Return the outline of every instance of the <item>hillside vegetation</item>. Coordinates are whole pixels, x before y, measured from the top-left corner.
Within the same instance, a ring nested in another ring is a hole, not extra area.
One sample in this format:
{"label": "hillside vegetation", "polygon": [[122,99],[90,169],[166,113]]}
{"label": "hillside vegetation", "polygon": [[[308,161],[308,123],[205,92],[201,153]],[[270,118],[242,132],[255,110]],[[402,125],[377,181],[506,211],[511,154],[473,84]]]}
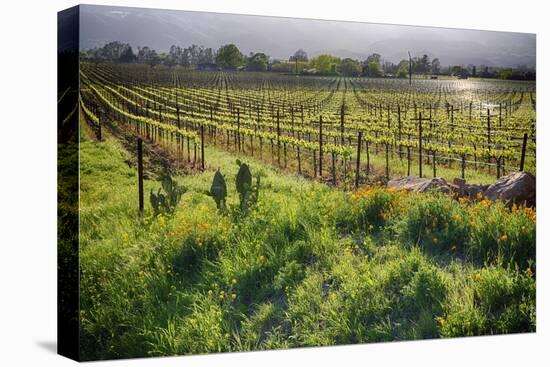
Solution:
{"label": "hillside vegetation", "polygon": [[214,199],[206,194],[211,188],[214,171],[172,177],[186,189],[173,212],[155,215],[148,199],[151,188],[156,193],[162,184],[152,176],[145,181],[146,207],[143,216],[137,212],[137,175],[129,154],[117,139],[107,133],[102,143],[83,135],[80,154],[81,210],[81,349],[83,360],[252,350],[525,332],[535,331],[535,210],[522,207],[509,207],[480,198],[474,202],[458,201],[447,195],[396,192],[375,184],[350,193],[281,172],[243,156],[238,157],[249,165],[253,176],[261,176],[258,202],[245,211],[239,209],[239,196],[235,189],[236,155],[208,146],[208,166],[221,170],[227,183],[227,210],[219,210]]}

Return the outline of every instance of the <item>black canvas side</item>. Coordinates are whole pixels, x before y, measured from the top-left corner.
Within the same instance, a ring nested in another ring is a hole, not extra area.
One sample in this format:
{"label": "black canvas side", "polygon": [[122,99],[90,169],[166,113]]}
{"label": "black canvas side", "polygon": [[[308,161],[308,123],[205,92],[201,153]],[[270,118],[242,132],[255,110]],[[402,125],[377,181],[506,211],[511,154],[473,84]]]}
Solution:
{"label": "black canvas side", "polygon": [[79,201],[79,131],[78,127],[79,113],[79,52],[79,6],[64,10],[58,13],[58,68],[57,91],[58,171],[58,283],[57,346],[59,354],[75,360],[79,360],[79,213],[78,207]]}

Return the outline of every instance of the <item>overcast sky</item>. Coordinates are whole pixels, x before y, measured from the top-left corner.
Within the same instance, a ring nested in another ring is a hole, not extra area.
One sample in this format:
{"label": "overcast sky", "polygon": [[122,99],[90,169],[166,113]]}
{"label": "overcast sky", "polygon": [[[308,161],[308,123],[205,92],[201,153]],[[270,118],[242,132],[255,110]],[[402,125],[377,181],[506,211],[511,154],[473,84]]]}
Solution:
{"label": "overcast sky", "polygon": [[439,57],[443,65],[456,64],[485,64],[491,66],[511,66],[524,65],[535,66],[536,39],[534,34],[451,29],[363,23],[210,13],[118,7],[82,5],[80,19],[80,48],[85,49],[100,46],[115,40],[136,46],[148,46],[160,51],[166,51],[174,44],[186,47],[194,43],[215,49],[227,43],[235,43],[243,53],[263,52],[275,58],[286,59],[300,47],[311,57],[325,53],[362,60],[374,52],[380,53],[386,60],[397,62],[407,58],[407,50],[417,57],[427,53],[431,58]]}

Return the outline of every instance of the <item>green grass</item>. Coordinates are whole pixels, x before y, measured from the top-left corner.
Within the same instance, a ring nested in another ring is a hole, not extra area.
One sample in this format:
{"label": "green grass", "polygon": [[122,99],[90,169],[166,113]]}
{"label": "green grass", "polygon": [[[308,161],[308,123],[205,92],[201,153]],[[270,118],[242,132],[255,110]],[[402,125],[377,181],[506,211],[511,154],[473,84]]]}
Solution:
{"label": "green grass", "polygon": [[[445,196],[404,194],[376,187],[348,194],[299,177],[290,176],[241,156],[261,178],[260,201],[247,215],[239,214],[234,180],[238,169],[235,155],[210,147],[206,151],[210,168],[207,172],[174,178],[187,189],[173,215],[153,217],[148,200],[149,190],[161,187],[159,181],[145,180],[146,206],[143,216],[138,215],[136,170],[126,163],[131,158],[115,139],[106,134],[106,141],[99,143],[83,138],[80,157],[81,178],[81,353],[84,360],[252,350],[535,331],[535,213],[523,208],[509,210],[501,204],[460,203]],[[208,192],[216,167],[224,173],[228,186],[228,212],[220,213]]]}

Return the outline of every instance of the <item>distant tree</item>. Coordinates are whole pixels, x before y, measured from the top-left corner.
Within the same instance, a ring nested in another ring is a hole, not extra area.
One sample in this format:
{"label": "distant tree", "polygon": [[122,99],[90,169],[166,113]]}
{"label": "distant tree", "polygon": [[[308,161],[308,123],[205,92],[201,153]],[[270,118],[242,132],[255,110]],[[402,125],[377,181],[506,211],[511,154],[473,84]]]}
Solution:
{"label": "distant tree", "polygon": [[439,58],[435,58],[432,60],[431,71],[434,74],[439,74],[441,71],[441,66]]}
{"label": "distant tree", "polygon": [[382,75],[381,68],[380,70],[380,65],[374,61],[372,61],[367,64],[366,72],[365,74],[370,77],[378,77]]}
{"label": "distant tree", "polygon": [[315,69],[318,74],[325,75],[330,75],[336,73],[336,66],[340,60],[339,58],[332,55],[327,54],[323,54],[316,57],[310,60],[310,66]]}
{"label": "distant tree", "polygon": [[374,54],[369,55],[366,60],[366,64],[368,65],[369,63],[374,62],[378,64],[380,67],[381,63],[381,55],[377,53],[372,53]]}
{"label": "distant tree", "polygon": [[513,73],[512,69],[503,69],[499,71],[498,76],[501,79],[506,80],[511,79],[511,77]]}
{"label": "distant tree", "polygon": [[146,63],[147,60],[150,54],[151,50],[148,46],[140,47],[138,45],[137,61],[140,63]]}
{"label": "distant tree", "polygon": [[130,63],[135,62],[136,58],[136,56],[133,51],[132,47],[128,45],[128,47],[122,51],[122,52],[119,58],[119,61],[123,63]]}
{"label": "distant tree", "polygon": [[451,74],[455,76],[456,76],[460,75],[463,71],[464,70],[461,66],[457,65],[451,67]]}
{"label": "distant tree", "polygon": [[161,63],[162,60],[155,50],[152,49],[147,46],[140,48],[138,46],[138,54],[137,56],[138,62],[143,63],[148,65],[152,68]]}
{"label": "distant tree", "polygon": [[94,63],[97,68],[98,64],[106,60],[103,53],[103,48],[96,48],[88,50],[87,54],[89,59]]}
{"label": "distant tree", "polygon": [[243,56],[237,47],[233,44],[229,44],[221,47],[218,51],[216,57],[216,63],[223,68],[230,69],[235,68],[241,65],[243,61]]}
{"label": "distant tree", "polygon": [[423,73],[427,73],[431,71],[431,64],[430,59],[428,55],[424,54],[419,60],[418,69],[419,72]]}
{"label": "distant tree", "polygon": [[270,67],[270,71],[275,72],[285,73],[289,73],[293,72],[295,67],[294,62],[275,60]]}
{"label": "distant tree", "polygon": [[397,76],[400,78],[408,78],[409,72],[409,60],[401,60],[397,66]]}
{"label": "distant tree", "polygon": [[382,70],[384,74],[397,74],[398,69],[397,65],[389,61],[385,61],[382,66]]}
{"label": "distant tree", "polygon": [[152,68],[161,63],[162,59],[160,55],[154,50],[153,49],[147,61],[147,64]]}
{"label": "distant tree", "polygon": [[108,43],[103,46],[103,57],[107,60],[113,62],[119,61],[120,57],[125,50],[130,46],[117,41],[113,41]]}
{"label": "distant tree", "polygon": [[266,54],[262,53],[254,53],[256,54],[251,54],[247,59],[247,70],[254,71],[266,71],[268,66],[269,58]]}
{"label": "distant tree", "polygon": [[345,58],[339,63],[337,67],[337,71],[341,74],[345,76],[357,76],[361,73],[362,69],[361,64],[357,61],[350,58]]}
{"label": "distant tree", "polygon": [[300,49],[299,48],[291,57],[290,55],[289,61],[290,61],[297,62],[295,61],[301,62],[299,61],[307,62],[308,60],[308,56],[306,52],[304,50]]}
{"label": "distant tree", "polygon": [[201,46],[199,52],[198,60],[198,64],[214,64],[215,62],[215,58],[214,51],[210,48],[205,48]]}
{"label": "distant tree", "polygon": [[299,70],[303,70],[304,68],[304,64],[308,62],[308,57],[307,53],[303,50],[299,48],[291,57],[290,55],[289,61],[294,62],[294,71],[297,75],[299,72]]}
{"label": "distant tree", "polygon": [[164,64],[170,67],[173,66],[181,64],[182,54],[183,56],[183,51],[181,47],[180,46],[172,45],[169,50],[169,52],[166,56],[164,60]]}
{"label": "distant tree", "polygon": [[374,77],[378,77],[382,75],[381,55],[377,53],[374,53],[369,56],[368,56],[363,65],[363,73],[367,76]]}

